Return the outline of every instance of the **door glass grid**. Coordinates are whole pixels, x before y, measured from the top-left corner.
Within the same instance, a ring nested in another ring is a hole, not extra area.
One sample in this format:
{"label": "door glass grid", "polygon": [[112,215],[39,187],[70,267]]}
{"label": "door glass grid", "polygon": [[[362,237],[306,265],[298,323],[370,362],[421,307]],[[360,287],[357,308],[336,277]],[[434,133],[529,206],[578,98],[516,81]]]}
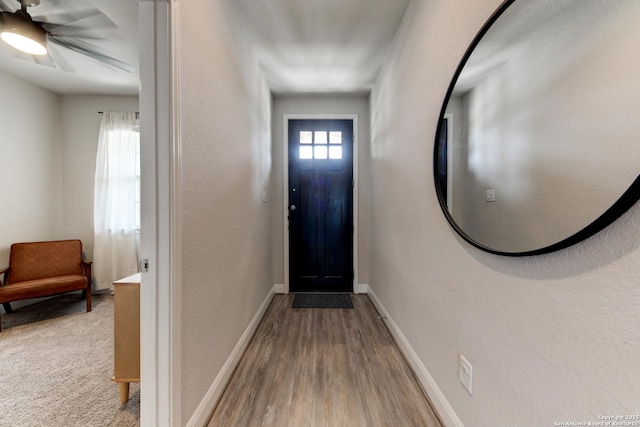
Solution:
{"label": "door glass grid", "polygon": [[342,159],[342,131],[314,131],[300,131],[299,136],[299,158],[304,160],[309,159],[320,159],[318,160],[330,159],[334,160],[338,159]]}

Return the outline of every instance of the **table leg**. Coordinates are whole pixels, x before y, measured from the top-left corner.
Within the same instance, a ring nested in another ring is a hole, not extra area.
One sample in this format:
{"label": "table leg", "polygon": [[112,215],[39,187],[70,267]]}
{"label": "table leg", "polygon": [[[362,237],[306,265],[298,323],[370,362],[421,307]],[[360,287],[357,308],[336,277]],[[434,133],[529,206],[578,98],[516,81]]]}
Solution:
{"label": "table leg", "polygon": [[119,382],[118,385],[119,383],[120,400],[122,404],[126,404],[129,398],[129,385],[131,385],[127,382]]}

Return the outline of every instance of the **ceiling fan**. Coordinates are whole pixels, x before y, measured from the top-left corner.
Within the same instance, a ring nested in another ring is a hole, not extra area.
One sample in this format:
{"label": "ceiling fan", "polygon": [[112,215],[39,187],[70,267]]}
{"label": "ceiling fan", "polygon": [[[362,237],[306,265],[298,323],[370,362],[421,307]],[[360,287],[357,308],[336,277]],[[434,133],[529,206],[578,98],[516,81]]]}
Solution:
{"label": "ceiling fan", "polygon": [[[103,63],[131,73],[135,70],[133,66],[95,50],[92,46],[79,40],[96,38],[87,32],[100,28],[116,28],[115,23],[103,13],[94,7],[77,8],[77,1],[73,2],[73,11],[32,17],[26,9],[40,5],[40,0],[16,0],[19,6],[14,12],[4,1],[0,0],[0,38],[9,45],[25,53],[30,54],[37,63],[63,69],[67,71],[73,71],[69,65],[58,55],[55,59],[51,54],[50,44],[54,44],[81,54]],[[85,26],[80,25],[84,19]],[[54,3],[58,0],[50,0]]]}

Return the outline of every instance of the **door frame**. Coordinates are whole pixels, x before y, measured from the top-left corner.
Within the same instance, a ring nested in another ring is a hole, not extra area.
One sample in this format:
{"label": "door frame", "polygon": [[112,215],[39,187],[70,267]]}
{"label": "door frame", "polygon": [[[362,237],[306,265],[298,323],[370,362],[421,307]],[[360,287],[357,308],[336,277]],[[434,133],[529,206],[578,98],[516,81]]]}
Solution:
{"label": "door frame", "polygon": [[353,124],[353,178],[352,208],[353,221],[352,264],[354,272],[353,285],[352,290],[354,294],[358,293],[358,198],[358,114],[283,114],[283,139],[282,143],[283,155],[283,198],[284,202],[283,207],[284,261],[284,292],[288,295],[290,287],[289,268],[290,268],[289,249],[289,223],[288,218],[289,196],[288,185],[289,187],[289,169],[288,140],[289,134],[288,129],[290,120],[352,120]]}
{"label": "door frame", "polygon": [[148,260],[148,271],[142,272],[140,290],[141,375],[140,392],[144,399],[140,414],[140,424],[144,426],[168,427],[181,424],[181,285],[180,281],[181,265],[180,169],[181,165],[180,121],[179,0],[139,0],[140,62],[140,93],[139,97],[141,137],[141,258]]}

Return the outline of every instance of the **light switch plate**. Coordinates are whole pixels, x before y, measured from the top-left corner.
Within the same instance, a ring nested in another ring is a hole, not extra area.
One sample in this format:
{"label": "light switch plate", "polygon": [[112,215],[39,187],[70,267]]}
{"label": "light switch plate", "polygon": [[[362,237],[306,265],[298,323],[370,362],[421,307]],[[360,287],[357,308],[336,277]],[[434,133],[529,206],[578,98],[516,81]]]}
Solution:
{"label": "light switch plate", "polygon": [[496,198],[496,193],[495,189],[488,189],[490,190],[486,190],[486,199],[485,197],[486,202],[495,202]]}

